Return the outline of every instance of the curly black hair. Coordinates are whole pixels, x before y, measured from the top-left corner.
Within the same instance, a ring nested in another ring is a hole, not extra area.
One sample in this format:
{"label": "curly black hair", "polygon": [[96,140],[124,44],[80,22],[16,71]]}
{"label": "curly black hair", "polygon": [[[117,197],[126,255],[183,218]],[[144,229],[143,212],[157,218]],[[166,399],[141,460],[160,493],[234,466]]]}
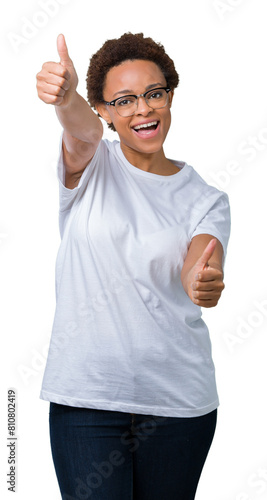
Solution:
{"label": "curly black hair", "polygon": [[[130,33],[125,33],[120,38],[116,39],[107,40],[99,50],[91,57],[86,79],[87,87],[87,100],[94,109],[96,105],[103,101],[103,92],[106,76],[109,70],[127,60],[146,60],[151,61],[158,65],[164,75],[168,87],[173,90],[179,85],[179,76],[175,68],[173,60],[167,55],[162,44],[156,42],[150,37],[144,37],[143,33],[134,34]],[[113,123],[107,125],[115,131]]]}

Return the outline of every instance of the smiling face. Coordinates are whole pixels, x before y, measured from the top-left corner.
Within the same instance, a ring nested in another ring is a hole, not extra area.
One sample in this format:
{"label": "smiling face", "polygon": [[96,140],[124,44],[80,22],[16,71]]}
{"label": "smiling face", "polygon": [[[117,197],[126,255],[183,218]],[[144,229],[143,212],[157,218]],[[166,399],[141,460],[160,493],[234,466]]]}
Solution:
{"label": "smiling face", "polygon": [[[138,154],[154,154],[163,152],[163,144],[169,129],[171,121],[170,107],[173,93],[169,91],[167,105],[160,109],[152,109],[148,105],[143,97],[139,98],[135,113],[131,116],[127,117],[123,117],[118,114],[114,106],[108,105],[102,103],[97,106],[97,110],[102,117],[109,123],[113,123],[120,138],[121,144],[121,148],[127,158],[129,155]],[[166,87],[167,83],[161,70],[154,62],[145,60],[128,60],[110,69],[106,76],[103,96],[105,100],[109,102],[117,98],[130,94],[138,95],[142,94],[151,89],[161,87]]]}

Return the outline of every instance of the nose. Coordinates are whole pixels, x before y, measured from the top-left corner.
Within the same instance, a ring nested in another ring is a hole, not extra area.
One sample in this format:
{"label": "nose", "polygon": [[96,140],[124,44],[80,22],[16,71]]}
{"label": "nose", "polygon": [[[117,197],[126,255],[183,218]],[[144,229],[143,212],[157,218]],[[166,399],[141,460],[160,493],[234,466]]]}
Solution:
{"label": "nose", "polygon": [[151,106],[150,108],[145,99],[145,98],[140,96],[139,98],[138,96],[136,110],[135,114],[141,114],[145,116],[149,114],[152,110]]}

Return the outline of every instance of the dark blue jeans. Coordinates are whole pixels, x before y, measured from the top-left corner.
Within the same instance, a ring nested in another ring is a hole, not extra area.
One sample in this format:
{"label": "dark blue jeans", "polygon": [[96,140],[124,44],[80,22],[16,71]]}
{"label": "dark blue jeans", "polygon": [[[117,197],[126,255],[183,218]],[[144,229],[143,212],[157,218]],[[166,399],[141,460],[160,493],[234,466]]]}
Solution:
{"label": "dark blue jeans", "polygon": [[52,455],[60,489],[63,500],[194,500],[197,486],[215,431],[217,415],[217,410],[201,417],[189,418],[160,417],[156,416],[101,410],[78,408],[50,403],[50,432]]}

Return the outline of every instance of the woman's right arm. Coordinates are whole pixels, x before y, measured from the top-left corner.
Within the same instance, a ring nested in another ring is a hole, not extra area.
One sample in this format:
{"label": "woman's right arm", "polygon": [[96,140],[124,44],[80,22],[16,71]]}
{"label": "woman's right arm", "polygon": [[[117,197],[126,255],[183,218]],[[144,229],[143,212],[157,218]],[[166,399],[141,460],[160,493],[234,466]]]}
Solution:
{"label": "woman's right arm", "polygon": [[63,150],[65,170],[65,183],[66,187],[72,189],[77,185],[84,170],[94,155],[103,134],[103,126],[98,116],[92,110],[89,105],[77,92],[78,78],[72,61],[69,56],[64,36],[60,34],[57,40],[57,47],[60,58],[60,63],[48,62],[43,65],[42,69],[37,75],[37,89],[39,98],[48,104],[54,104],[58,118],[64,130],[63,135]]}

